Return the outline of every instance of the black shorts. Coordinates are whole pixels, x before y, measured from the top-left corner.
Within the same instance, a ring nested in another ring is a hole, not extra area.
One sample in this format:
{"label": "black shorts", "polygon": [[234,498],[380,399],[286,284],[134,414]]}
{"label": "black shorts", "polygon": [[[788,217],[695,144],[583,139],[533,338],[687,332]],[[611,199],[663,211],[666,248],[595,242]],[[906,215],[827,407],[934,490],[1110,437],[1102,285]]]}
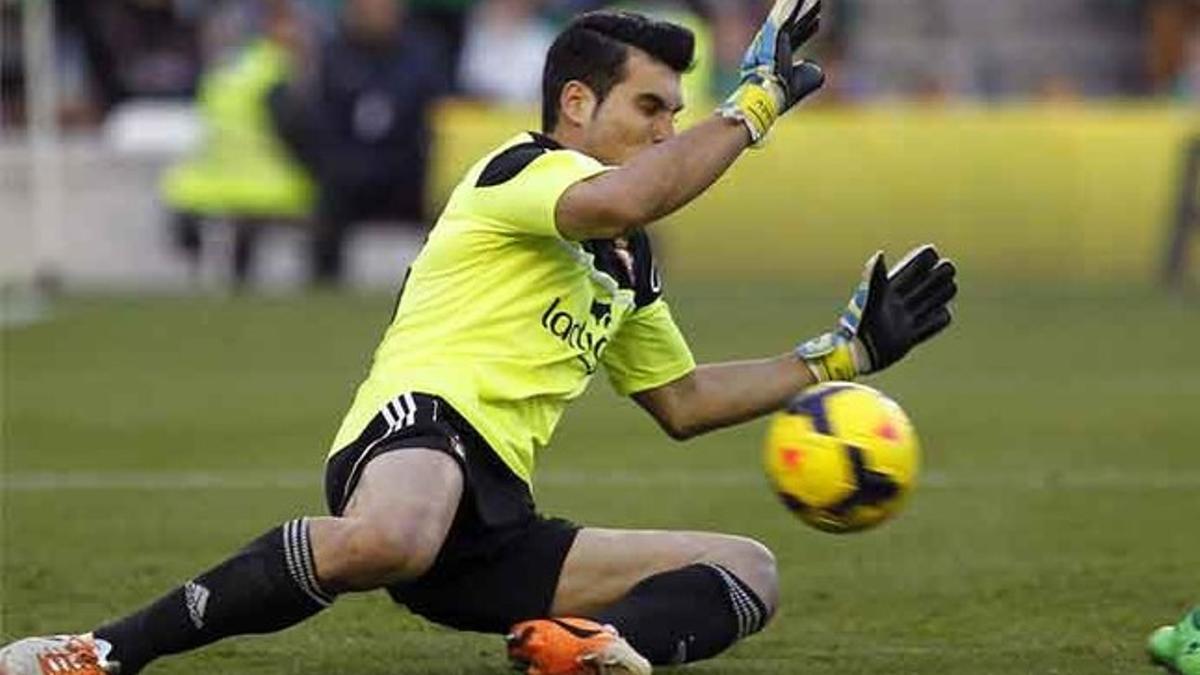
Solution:
{"label": "black shorts", "polygon": [[451,528],[432,567],[422,577],[387,588],[393,599],[429,620],[461,630],[504,633],[516,622],[548,615],[564,560],[580,528],[569,521],[544,517],[537,513],[527,484],[513,473],[469,423],[441,398],[417,393],[402,394],[385,405],[354,442],[334,454],[327,463],[325,483],[327,503],[332,515],[341,516],[368,462],[382,454],[416,447],[440,450],[456,459],[464,475],[464,491]]}

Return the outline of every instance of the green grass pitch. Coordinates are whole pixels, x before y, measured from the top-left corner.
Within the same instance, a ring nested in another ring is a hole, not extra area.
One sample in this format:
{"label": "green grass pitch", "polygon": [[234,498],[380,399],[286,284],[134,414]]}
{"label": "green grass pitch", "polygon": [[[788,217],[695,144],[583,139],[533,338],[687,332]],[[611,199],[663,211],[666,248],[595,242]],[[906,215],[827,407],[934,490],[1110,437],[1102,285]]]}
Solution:
{"label": "green grass pitch", "polygon": [[[840,538],[808,530],[776,503],[759,474],[760,422],[680,444],[668,440],[636,406],[616,398],[602,381],[569,411],[553,447],[541,457],[537,494],[543,510],[593,525],[721,530],[758,537],[778,554],[784,607],[770,629],[690,673],[902,674],[1151,673],[1141,652],[1145,633],[1200,599],[1200,548],[1195,495],[1199,489],[1200,317],[1194,301],[1136,289],[966,288],[952,332],[872,383],[900,400],[915,421],[926,451],[921,484],[902,516],[874,532]],[[3,331],[3,463],[0,556],[0,638],[83,629],[149,601],[287,517],[322,513],[320,478],[323,454],[390,312],[391,297],[320,295],[294,298],[196,299],[70,299],[57,305],[52,321]],[[151,667],[151,674],[508,673],[498,638],[451,632],[418,620],[377,594],[346,598],[314,621],[276,636],[235,640]],[[833,321],[848,289],[696,283],[668,289],[676,313],[701,361],[777,354]]]}

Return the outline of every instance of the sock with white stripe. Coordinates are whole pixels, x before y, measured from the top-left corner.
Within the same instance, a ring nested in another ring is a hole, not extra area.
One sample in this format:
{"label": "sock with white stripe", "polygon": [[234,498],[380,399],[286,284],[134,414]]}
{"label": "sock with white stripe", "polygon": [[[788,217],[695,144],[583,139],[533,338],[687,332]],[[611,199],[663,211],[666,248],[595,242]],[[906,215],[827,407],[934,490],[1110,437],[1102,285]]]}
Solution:
{"label": "sock with white stripe", "polygon": [[767,609],[757,594],[731,572],[718,564],[697,564],[652,576],[640,582],[622,599],[593,618],[597,622],[613,625],[628,642],[654,665],[671,665],[711,658],[741,639],[762,629],[767,619]]}
{"label": "sock with white stripe", "polygon": [[277,527],[253,542],[233,557],[186,583],[140,611],[96,630],[95,636],[114,645],[108,660],[119,662],[121,675],[134,675],[156,658],[195,649],[229,636],[277,632],[311,617],[332,603],[334,597],[322,590],[317,580],[307,519],[298,519]]}

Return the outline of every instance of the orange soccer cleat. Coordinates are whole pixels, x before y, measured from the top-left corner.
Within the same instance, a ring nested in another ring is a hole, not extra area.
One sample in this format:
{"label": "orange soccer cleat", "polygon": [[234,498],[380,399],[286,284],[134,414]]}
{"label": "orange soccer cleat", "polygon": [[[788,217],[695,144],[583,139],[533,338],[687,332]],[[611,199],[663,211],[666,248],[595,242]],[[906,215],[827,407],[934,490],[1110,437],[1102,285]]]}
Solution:
{"label": "orange soccer cleat", "polygon": [[615,629],[586,619],[574,618],[552,618],[526,621],[516,624],[506,638],[509,658],[516,668],[530,675],[649,675],[652,671],[650,663],[621,638]]}
{"label": "orange soccer cleat", "polygon": [[104,658],[110,648],[106,643],[97,641],[89,635],[62,635],[58,636],[28,638],[0,648],[0,675],[115,675],[120,671],[115,664],[107,662]]}

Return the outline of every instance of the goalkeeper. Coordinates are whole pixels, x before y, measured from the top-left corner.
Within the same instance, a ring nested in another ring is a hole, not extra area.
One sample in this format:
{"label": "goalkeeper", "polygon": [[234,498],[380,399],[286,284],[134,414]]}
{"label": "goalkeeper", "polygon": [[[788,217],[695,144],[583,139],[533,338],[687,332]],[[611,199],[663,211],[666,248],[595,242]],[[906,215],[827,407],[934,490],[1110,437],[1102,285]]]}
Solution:
{"label": "goalkeeper", "polygon": [[330,451],[325,477],[330,517],[299,518],[272,528],[244,549],[135,613],[81,635],[26,639],[0,651],[0,675],[136,674],[158,658],[195,649],[229,636],[279,631],[324,611],[342,594],[382,589],[417,614],[454,628],[507,634],[510,659],[531,673],[650,673],[651,666],[707,659],[764,627],[779,602],[773,555],[758,542],[726,534],[600,529],[545,517],[535,510],[530,490],[536,452],[547,445],[561,414],[599,368],[678,440],[768,414],[817,381],[850,379],[885,368],[949,325],[956,270],[931,247],[919,248],[889,272],[880,253],[872,257],[848,308],[831,331],[775,358],[697,366],[670,314],[644,228],[697,197],[749,147],[761,144],[778,118],[822,85],[822,71],[796,54],[818,27],[820,0],[779,0],[746,54],[741,85],[711,118],[676,136],[673,118],[681,108],[680,75],[693,60],[693,37],[684,28],[628,13],[583,14],[567,27],[548,52],[545,70],[542,133],[521,133],[479,161],[458,185],[407,277],[391,323]]}

